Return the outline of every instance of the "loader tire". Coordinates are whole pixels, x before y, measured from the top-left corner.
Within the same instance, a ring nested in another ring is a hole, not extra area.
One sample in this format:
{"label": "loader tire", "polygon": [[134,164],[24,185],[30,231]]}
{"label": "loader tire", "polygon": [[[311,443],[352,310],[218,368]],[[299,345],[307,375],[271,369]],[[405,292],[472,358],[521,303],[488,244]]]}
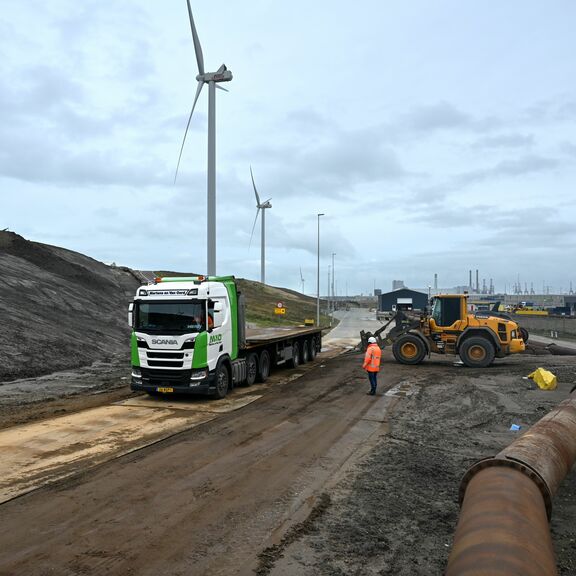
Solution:
{"label": "loader tire", "polygon": [[425,344],[421,338],[412,334],[406,334],[397,339],[393,345],[392,351],[395,358],[399,363],[411,365],[415,365],[421,363],[424,359],[427,352]]}
{"label": "loader tire", "polygon": [[482,368],[489,366],[493,362],[495,355],[495,348],[493,343],[485,337],[479,336],[473,336],[468,338],[460,345],[459,354],[461,359],[465,365],[469,367]]}

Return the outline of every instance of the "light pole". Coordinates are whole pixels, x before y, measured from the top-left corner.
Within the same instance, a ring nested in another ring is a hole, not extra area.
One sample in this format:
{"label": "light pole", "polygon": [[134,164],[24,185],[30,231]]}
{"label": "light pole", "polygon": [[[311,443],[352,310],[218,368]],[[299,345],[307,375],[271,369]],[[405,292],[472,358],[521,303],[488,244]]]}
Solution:
{"label": "light pole", "polygon": [[336,308],[335,296],[334,283],[334,258],[336,254],[332,252],[332,281],[331,285],[332,299],[332,309],[333,313]]}
{"label": "light pole", "polygon": [[332,310],[331,291],[331,266],[329,263],[328,267],[327,284],[327,314],[329,315],[330,319],[330,326],[332,325],[331,308]]}
{"label": "light pole", "polygon": [[325,215],[322,213],[318,213],[317,216],[317,312],[316,325],[319,326],[320,324],[320,217]]}

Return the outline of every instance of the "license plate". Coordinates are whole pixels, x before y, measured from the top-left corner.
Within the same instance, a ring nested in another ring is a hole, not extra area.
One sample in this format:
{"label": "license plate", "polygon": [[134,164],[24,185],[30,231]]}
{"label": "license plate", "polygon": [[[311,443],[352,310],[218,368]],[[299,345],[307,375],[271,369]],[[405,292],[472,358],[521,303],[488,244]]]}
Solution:
{"label": "license plate", "polygon": [[158,393],[173,393],[174,391],[175,390],[171,387],[158,387],[157,390]]}

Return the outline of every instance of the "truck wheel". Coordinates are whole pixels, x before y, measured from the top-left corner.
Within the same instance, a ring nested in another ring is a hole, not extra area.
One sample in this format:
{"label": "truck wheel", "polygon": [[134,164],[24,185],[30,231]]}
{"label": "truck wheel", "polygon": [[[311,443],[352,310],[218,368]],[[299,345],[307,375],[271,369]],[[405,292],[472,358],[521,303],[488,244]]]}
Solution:
{"label": "truck wheel", "polygon": [[246,378],[245,385],[249,386],[253,385],[256,381],[258,374],[258,359],[256,353],[250,353],[247,358],[246,363]]}
{"label": "truck wheel", "polygon": [[263,350],[260,354],[260,358],[258,364],[258,372],[257,381],[262,383],[266,381],[270,373],[270,369],[271,365],[270,356],[267,350]]}
{"label": "truck wheel", "polygon": [[223,399],[227,395],[230,381],[230,377],[229,372],[227,368],[223,363],[217,367],[215,377],[215,385],[216,389],[213,395],[214,398],[219,399]]}
{"label": "truck wheel", "polygon": [[461,359],[466,366],[481,368],[489,366],[493,362],[495,355],[495,351],[494,344],[484,337],[480,336],[474,336],[466,339],[460,346],[459,354]]}
{"label": "truck wheel", "polygon": [[302,364],[304,364],[308,362],[310,358],[310,345],[309,341],[306,340],[302,342],[301,360]]}
{"label": "truck wheel", "polygon": [[529,333],[527,329],[522,327],[519,327],[519,330],[520,336],[524,342],[525,343],[527,343],[529,338]]}
{"label": "truck wheel", "polygon": [[290,366],[293,368],[297,368],[300,364],[300,350],[299,346],[297,342],[296,341],[293,345],[292,350],[292,357],[290,360]]}
{"label": "truck wheel", "polygon": [[415,365],[421,363],[425,357],[427,352],[426,347],[422,339],[417,336],[410,334],[405,334],[399,338],[394,342],[392,351],[395,358],[399,363],[411,365]]}

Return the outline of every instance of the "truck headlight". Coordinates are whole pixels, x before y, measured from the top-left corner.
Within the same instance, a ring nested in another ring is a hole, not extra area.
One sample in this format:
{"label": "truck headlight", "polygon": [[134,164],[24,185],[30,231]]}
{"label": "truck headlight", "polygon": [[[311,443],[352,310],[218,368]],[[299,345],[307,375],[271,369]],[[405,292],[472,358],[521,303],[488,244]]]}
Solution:
{"label": "truck headlight", "polygon": [[131,372],[132,377],[136,379],[140,379],[142,378],[142,374],[140,368],[134,367],[132,369],[132,374]]}
{"label": "truck headlight", "polygon": [[196,381],[205,379],[207,375],[207,373],[206,369],[201,369],[203,370],[198,370],[192,371],[190,380],[192,381]]}

